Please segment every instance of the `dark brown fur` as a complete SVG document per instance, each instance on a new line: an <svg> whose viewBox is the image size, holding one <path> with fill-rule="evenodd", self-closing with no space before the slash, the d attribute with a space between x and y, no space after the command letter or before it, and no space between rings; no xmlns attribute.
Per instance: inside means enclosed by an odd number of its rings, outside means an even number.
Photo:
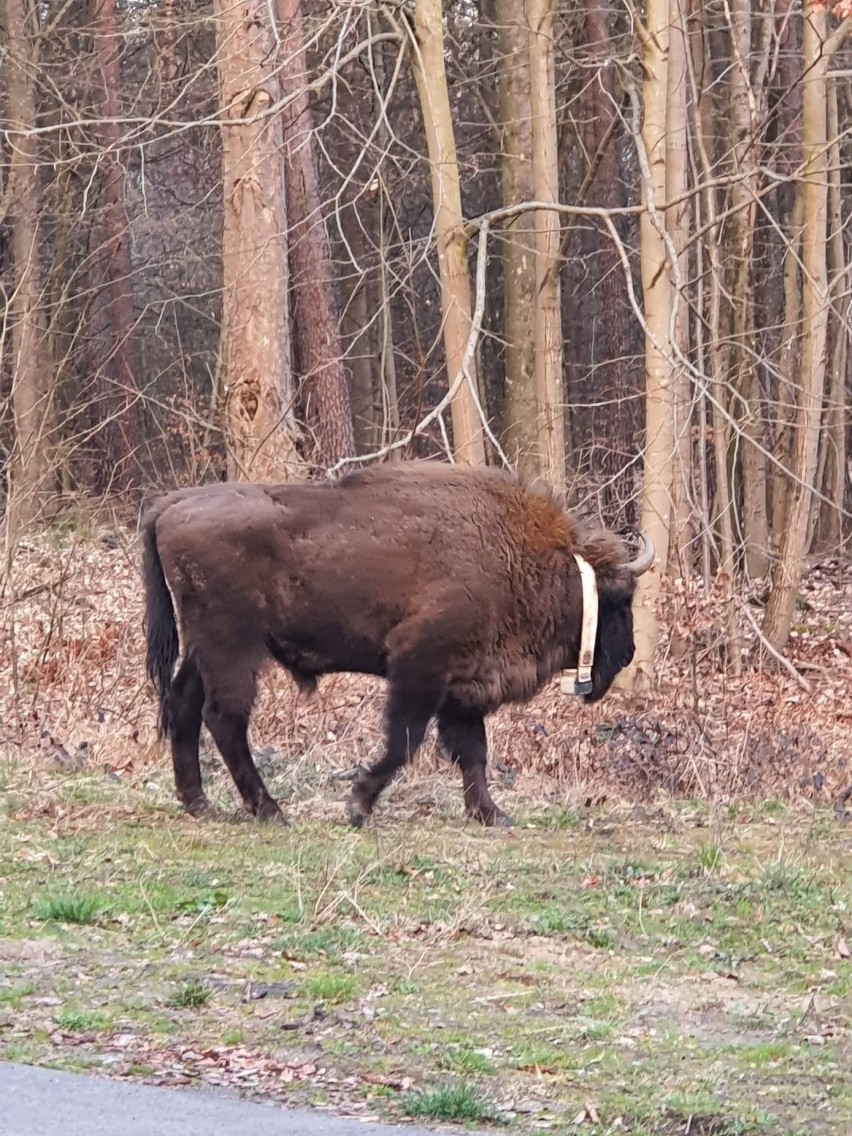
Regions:
<svg viewBox="0 0 852 1136"><path fill-rule="evenodd" d="M577 664L582 599L575 550L595 567L601 603L591 702L601 697L634 654L631 604L635 583L622 542L610 532L587 532L547 493L525 488L514 477L492 470L470 470L435 462L409 462L361 469L336 482L274 486L228 483L172 492L155 502L143 519L149 674L160 692L162 729L171 737L177 794L190 811L206 807L198 761L198 736L204 719L249 809L259 816L280 815L254 765L246 738L259 670L272 658L289 670L302 689L312 690L319 675L345 670L387 677L386 755L356 782L349 805L350 820L360 825L397 769L414 754L435 714L443 749L461 766L467 812L488 824L504 819L487 790L484 717L506 702L526 701L560 670ZM181 633L181 665L172 679L179 651L172 597Z"/></svg>

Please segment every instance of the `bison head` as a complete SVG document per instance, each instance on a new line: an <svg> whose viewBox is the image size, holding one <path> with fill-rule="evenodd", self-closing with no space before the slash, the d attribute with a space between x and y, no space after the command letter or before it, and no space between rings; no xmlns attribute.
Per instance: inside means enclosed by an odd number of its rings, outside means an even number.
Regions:
<svg viewBox="0 0 852 1136"><path fill-rule="evenodd" d="M635 559L619 565L606 565L598 570L597 579L599 602L599 613L594 660L592 670L592 691L583 697L587 705L596 702L606 694L618 673L632 662L634 650L632 602L637 578L649 569L655 557L654 544L642 533L643 549Z"/></svg>

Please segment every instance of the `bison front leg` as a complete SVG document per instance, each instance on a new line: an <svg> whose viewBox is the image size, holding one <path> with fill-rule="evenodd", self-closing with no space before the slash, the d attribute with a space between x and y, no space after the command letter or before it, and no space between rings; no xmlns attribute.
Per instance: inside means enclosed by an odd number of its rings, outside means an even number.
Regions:
<svg viewBox="0 0 852 1136"><path fill-rule="evenodd" d="M488 826L512 824L510 819L494 802L488 789L486 776L487 744L483 715L465 710L449 699L439 712L438 719L439 740L447 755L461 768L466 812L473 818Z"/></svg>
<svg viewBox="0 0 852 1136"><path fill-rule="evenodd" d="M355 783L347 805L348 819L353 826L360 827L371 813L379 796L399 769L413 757L422 742L429 722L436 710L441 696L441 682L404 682L398 670L391 677L386 713L386 747L384 756L370 768L360 773Z"/></svg>

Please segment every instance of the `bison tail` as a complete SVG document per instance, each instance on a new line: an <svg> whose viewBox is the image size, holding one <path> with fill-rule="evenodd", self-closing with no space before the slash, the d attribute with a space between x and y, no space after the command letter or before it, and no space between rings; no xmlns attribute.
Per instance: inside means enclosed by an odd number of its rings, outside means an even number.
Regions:
<svg viewBox="0 0 852 1136"><path fill-rule="evenodd" d="M179 640L173 602L165 577L156 538L156 515L152 515L144 521L143 538L143 571L146 603L145 628L147 647L146 667L148 676L159 694L158 734L161 738L170 734L169 708L170 694L174 669L179 653Z"/></svg>

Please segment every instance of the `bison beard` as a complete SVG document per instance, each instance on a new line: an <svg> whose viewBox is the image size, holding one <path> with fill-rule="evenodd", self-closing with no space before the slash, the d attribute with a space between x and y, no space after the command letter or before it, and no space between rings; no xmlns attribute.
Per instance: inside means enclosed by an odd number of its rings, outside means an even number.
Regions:
<svg viewBox="0 0 852 1136"><path fill-rule="evenodd" d="M177 796L191 813L207 809L197 752L202 721L206 724L249 811L262 818L282 817L253 763L247 734L259 670L272 658L289 671L302 690L314 690L318 675L346 671L382 676L387 680L385 755L355 781L348 807L351 823L361 825L395 772L415 754L434 715L442 748L461 768L466 812L486 825L507 821L487 790L485 716L506 702L527 701L557 672L577 664L583 595L574 553L582 555L595 569L599 595L599 618L590 702L601 698L634 654L631 604L637 575L651 564L653 549L629 564L624 544L610 532L584 530L548 492L528 488L499 471L462 469L437 462L405 462L354 472L335 482L281 486L225 483L172 492L153 503L143 522L148 674L160 694L160 732L170 737Z"/></svg>

